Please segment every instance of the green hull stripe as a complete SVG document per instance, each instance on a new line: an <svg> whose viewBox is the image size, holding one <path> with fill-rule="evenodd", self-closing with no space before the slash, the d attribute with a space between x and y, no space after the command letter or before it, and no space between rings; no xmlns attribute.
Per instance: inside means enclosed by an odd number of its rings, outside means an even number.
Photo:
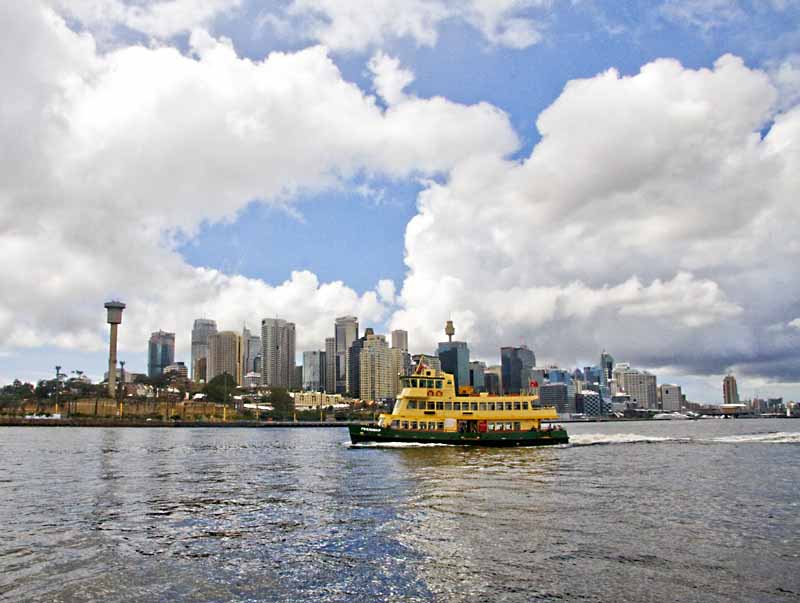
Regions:
<svg viewBox="0 0 800 603"><path fill-rule="evenodd" d="M466 433L411 431L386 429L372 426L350 425L349 430L352 443L385 443L389 442L410 443L437 443L459 445L494 446L535 446L564 444L568 443L568 436L565 430L537 431Z"/></svg>

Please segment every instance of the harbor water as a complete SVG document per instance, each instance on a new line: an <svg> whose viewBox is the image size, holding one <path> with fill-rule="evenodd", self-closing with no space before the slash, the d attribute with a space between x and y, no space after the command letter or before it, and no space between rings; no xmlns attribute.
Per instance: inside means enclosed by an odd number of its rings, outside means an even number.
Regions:
<svg viewBox="0 0 800 603"><path fill-rule="evenodd" d="M800 420L739 420L568 424L572 444L553 448L489 449L437 446L349 447L346 429L0 428L0 596L1 601L306 601L335 602L366 601L702 601L800 601Z"/></svg>

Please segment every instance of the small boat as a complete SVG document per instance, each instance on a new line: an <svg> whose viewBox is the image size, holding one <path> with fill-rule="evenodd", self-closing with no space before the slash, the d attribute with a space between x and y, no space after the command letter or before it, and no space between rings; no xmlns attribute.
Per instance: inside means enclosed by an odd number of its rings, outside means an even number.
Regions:
<svg viewBox="0 0 800 603"><path fill-rule="evenodd" d="M401 377L402 387L391 414L381 414L377 423L366 425L349 425L351 443L413 443L508 447L553 445L569 443L566 429L550 424L542 425L543 421L558 420L558 413L554 407L542 407L538 405L538 395L490 395L486 393L473 393L470 388L462 388L460 393L456 394L453 375L426 367L420 364L412 375Z"/></svg>

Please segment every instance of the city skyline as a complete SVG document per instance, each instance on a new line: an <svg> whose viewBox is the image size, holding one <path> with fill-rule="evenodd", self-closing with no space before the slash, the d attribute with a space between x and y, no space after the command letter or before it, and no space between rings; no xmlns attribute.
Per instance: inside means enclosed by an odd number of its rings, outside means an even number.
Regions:
<svg viewBox="0 0 800 603"><path fill-rule="evenodd" d="M415 353L435 351L443 322L453 319L473 358L496 364L498 347L528 345L544 363L583 367L602 349L683 388L691 398L718 401L720 377L735 371L741 398L756 394L800 398L800 278L796 274L796 181L800 160L791 143L799 123L800 71L796 33L800 4L783 2L711 4L676 0L620 6L609 3L458 3L430 0L399 6L396 12L362 9L357 20L337 2L319 3L308 20L282 5L239 0L212 0L199 12L187 1L137 3L134 11L121 0L81 3L33 0L3 7L0 73L16 85L0 113L0 138L12 152L0 163L0 265L6 278L0 306L0 383L47 378L57 363L99 378L106 364L108 327L94 310L97 300L122 299L128 303L117 356L143 372L142 342L156 329L177 333L175 354L191 368L189 333L195 317L208 316L235 332L268 316L282 316L298 325L297 350L322 349L334 318L353 315L380 334L406 329Z"/></svg>

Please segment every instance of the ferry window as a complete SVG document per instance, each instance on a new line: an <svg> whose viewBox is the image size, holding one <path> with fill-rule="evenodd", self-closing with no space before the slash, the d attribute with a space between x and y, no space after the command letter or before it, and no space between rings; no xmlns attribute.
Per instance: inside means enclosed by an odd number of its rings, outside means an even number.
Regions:
<svg viewBox="0 0 800 603"><path fill-rule="evenodd" d="M514 422L514 431L520 431L521 429L521 423L519 422Z"/></svg>
<svg viewBox="0 0 800 603"><path fill-rule="evenodd" d="M410 386L413 387L417 387L417 379L410 379Z"/></svg>
<svg viewBox="0 0 800 603"><path fill-rule="evenodd" d="M437 429L441 431L444 430L444 422L438 422L437 425Z"/></svg>
<svg viewBox="0 0 800 603"><path fill-rule="evenodd" d="M480 410L483 411L487 410L487 405L485 402L481 402L479 406L480 406Z"/></svg>
<svg viewBox="0 0 800 603"><path fill-rule="evenodd" d="M478 410L478 403L476 402L472 402L471 405L471 410L476 411Z"/></svg>
<svg viewBox="0 0 800 603"><path fill-rule="evenodd" d="M490 411L494 411L495 409L495 403L493 402L489 402L488 405Z"/></svg>
<svg viewBox="0 0 800 603"><path fill-rule="evenodd" d="M529 410L529 403L526 401L522 402L523 410Z"/></svg>
<svg viewBox="0 0 800 603"><path fill-rule="evenodd" d="M442 380L436 380L435 385L435 386L437 389L441 389L442 387Z"/></svg>
<svg viewBox="0 0 800 603"><path fill-rule="evenodd" d="M420 422L419 425L419 429L423 431L427 430L427 423L425 422Z"/></svg>
<svg viewBox="0 0 800 603"><path fill-rule="evenodd" d="M399 427L399 421L397 420L395 420L391 422L391 427L394 429L398 429Z"/></svg>
<svg viewBox="0 0 800 603"><path fill-rule="evenodd" d="M514 402L514 410L521 410L521 404L519 401L515 401L517 402Z"/></svg>
<svg viewBox="0 0 800 603"><path fill-rule="evenodd" d="M444 405L445 410L452 410L453 405L452 402L445 402Z"/></svg>
<svg viewBox="0 0 800 603"><path fill-rule="evenodd" d="M511 431L512 429L512 423L510 422L506 422L504 428L506 430Z"/></svg>
<svg viewBox="0 0 800 603"><path fill-rule="evenodd" d="M412 421L411 424L411 429L414 430L418 429L418 424L416 421Z"/></svg>
<svg viewBox="0 0 800 603"><path fill-rule="evenodd" d="M501 422L497 422L499 423L495 423L495 431L501 431L503 428L503 423Z"/></svg>
<svg viewBox="0 0 800 603"><path fill-rule="evenodd" d="M408 409L412 410L417 408L417 402L413 400L411 400L407 402L407 409Z"/></svg>
<svg viewBox="0 0 800 603"><path fill-rule="evenodd" d="M402 429L406 429L405 430L409 429L409 422L407 421L403 421L402 424Z"/></svg>
<svg viewBox="0 0 800 603"><path fill-rule="evenodd" d="M435 405L436 405L434 401L428 401L427 404L427 410L435 410Z"/></svg>
<svg viewBox="0 0 800 603"><path fill-rule="evenodd" d="M436 409L439 410L443 410L444 408L444 403L441 401L437 401L436 404Z"/></svg>
<svg viewBox="0 0 800 603"><path fill-rule="evenodd" d="M487 422L487 430L490 431L494 431L494 424L493 422L489 422L488 424Z"/></svg>
<svg viewBox="0 0 800 603"><path fill-rule="evenodd" d="M428 380L427 381L427 387L429 388L433 388L434 386L434 380L430 379Z"/></svg>
<svg viewBox="0 0 800 603"><path fill-rule="evenodd" d="M459 402L454 402L453 404L454 410L460 411L461 409L461 403Z"/></svg>
<svg viewBox="0 0 800 603"><path fill-rule="evenodd" d="M512 402L505 402L505 410L509 410L508 411L512 410Z"/></svg>

